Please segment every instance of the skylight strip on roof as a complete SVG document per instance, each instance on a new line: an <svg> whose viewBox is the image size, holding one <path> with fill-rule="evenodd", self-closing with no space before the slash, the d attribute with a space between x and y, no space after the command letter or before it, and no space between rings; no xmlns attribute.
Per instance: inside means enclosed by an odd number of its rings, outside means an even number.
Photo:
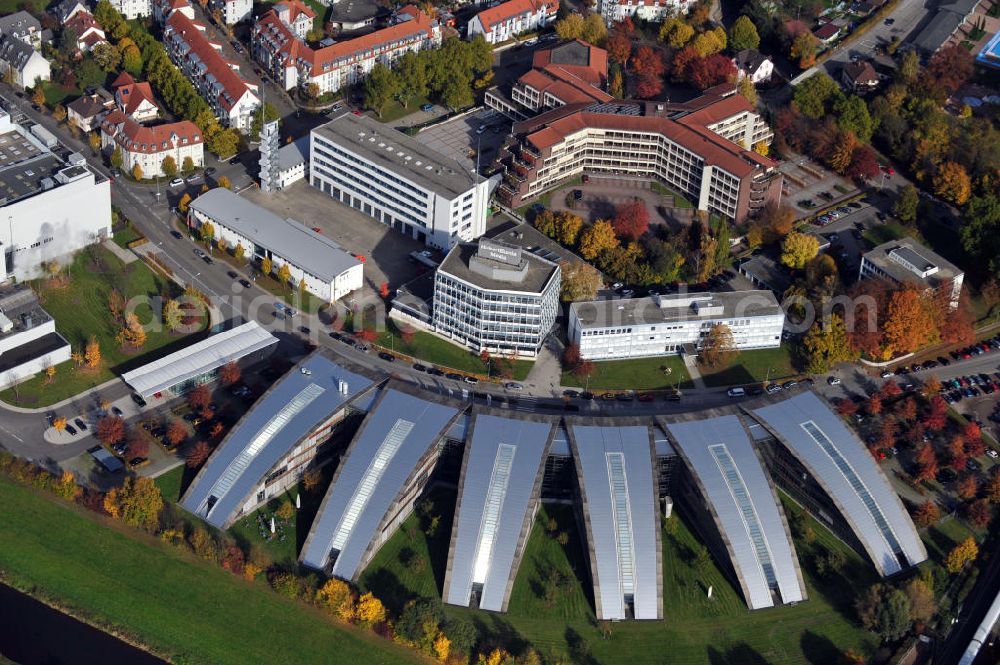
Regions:
<svg viewBox="0 0 1000 665"><path fill-rule="evenodd" d="M510 473L516 449L512 444L500 444L497 453L489 486L487 492L473 570L473 584L484 584L492 562L492 556L502 508L510 478Z"/></svg>
<svg viewBox="0 0 1000 665"><path fill-rule="evenodd" d="M717 444L708 447L723 474L732 496L740 511L745 528L753 543L757 560L767 581L768 586L773 590L778 589L778 583L769 548L755 508L747 490L743 479L724 444Z"/></svg>
<svg viewBox="0 0 1000 665"><path fill-rule="evenodd" d="M403 419L397 419L376 452L370 465L363 476L336 530L332 543L332 548L338 551L343 549L357 521L367 504L386 469L414 426L414 422Z"/></svg>
<svg viewBox="0 0 1000 665"><path fill-rule="evenodd" d="M623 596L627 603L634 594L634 586L635 564L630 507L627 481L624 464L624 454L620 452L607 452L606 457L612 502L612 511L619 568L619 579Z"/></svg>
<svg viewBox="0 0 1000 665"><path fill-rule="evenodd" d="M236 457L213 487L208 497L221 498L226 495L234 483L246 469L257 455L288 423L293 418L325 392L325 388L311 382L286 405L282 408L274 418L258 431L245 448Z"/></svg>
<svg viewBox="0 0 1000 665"><path fill-rule="evenodd" d="M799 424L831 459L850 484L867 509L880 531L892 551L897 555L904 552L891 527L867 487L850 464L843 456L827 435L811 420Z"/></svg>

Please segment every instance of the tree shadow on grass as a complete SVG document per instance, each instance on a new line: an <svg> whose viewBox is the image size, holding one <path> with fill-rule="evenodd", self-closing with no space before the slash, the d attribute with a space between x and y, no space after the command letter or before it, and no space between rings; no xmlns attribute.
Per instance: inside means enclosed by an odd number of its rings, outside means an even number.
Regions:
<svg viewBox="0 0 1000 665"><path fill-rule="evenodd" d="M471 619L479 638L477 643L481 646L486 645L494 645L500 647L513 654L522 653L530 644L514 627L498 615L479 612L472 616Z"/></svg>
<svg viewBox="0 0 1000 665"><path fill-rule="evenodd" d="M383 567L375 571L365 579L365 585L370 592L380 599L393 616L398 616L407 602L416 596L412 594L393 572Z"/></svg>
<svg viewBox="0 0 1000 665"><path fill-rule="evenodd" d="M574 664L579 665L599 665L599 661L594 658L591 653L591 648L589 644L577 631L572 628L568 627L565 631L564 635L570 655Z"/></svg>
<svg viewBox="0 0 1000 665"><path fill-rule="evenodd" d="M810 664L815 665L830 665L838 662L842 652L835 644L826 637L807 630L803 634L800 640L800 645L803 653Z"/></svg>
<svg viewBox="0 0 1000 665"><path fill-rule="evenodd" d="M762 656L754 649L746 644L743 643L727 648L724 652L710 646L707 651L709 661L711 665L771 665L769 661Z"/></svg>

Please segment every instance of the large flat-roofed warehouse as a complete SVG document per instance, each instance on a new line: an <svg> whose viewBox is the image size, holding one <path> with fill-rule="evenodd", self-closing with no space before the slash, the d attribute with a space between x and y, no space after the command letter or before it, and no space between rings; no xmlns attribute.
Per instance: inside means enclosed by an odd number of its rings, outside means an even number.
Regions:
<svg viewBox="0 0 1000 665"><path fill-rule="evenodd" d="M321 352L316 352L268 389L224 439L199 472L182 498L181 506L219 528L226 528L240 515L248 512L297 481L316 454L316 447L328 439L337 423L344 419L347 405L361 394L374 388L373 380L335 364ZM279 461L290 459L297 463L280 466Z"/></svg>
<svg viewBox="0 0 1000 665"><path fill-rule="evenodd" d="M285 219L224 188L220 187L208 191L189 204L188 225L199 229L204 223L211 223L215 229L214 239L225 241L230 248L241 244L247 256L258 262L265 258L271 259L274 273L285 263L289 266L292 285L304 280L306 290L329 303L363 287L363 265L360 260L344 250L334 241L291 219Z"/></svg>
<svg viewBox="0 0 1000 665"><path fill-rule="evenodd" d="M751 610L804 601L806 593L788 526L775 490L766 474L740 417L733 413L705 419L696 414L669 418L665 425L691 474L681 492L692 513L700 518L693 520L703 539L715 545L714 552L722 567L734 578Z"/></svg>
<svg viewBox="0 0 1000 665"><path fill-rule="evenodd" d="M750 412L768 431L822 489L850 527L861 546L883 576L894 574L928 559L926 550L907 512L885 476L863 444L845 425L813 392L803 392L779 403L754 409ZM777 478L797 483L788 488L793 493L806 480L796 467L789 473L777 473Z"/></svg>
<svg viewBox="0 0 1000 665"><path fill-rule="evenodd" d="M613 299L572 303L569 312L568 335L571 343L578 344L583 359L598 360L658 356L679 352L687 345L697 349L715 324L724 324L730 328L736 349L776 348L780 345L785 316L772 291L747 291L664 295L630 299Z"/></svg>
<svg viewBox="0 0 1000 665"><path fill-rule="evenodd" d="M642 619L663 619L660 518L654 480L652 442L648 425L610 423L597 425L571 421L569 429L571 448L576 462L580 496L582 501L597 618L601 620Z"/></svg>
<svg viewBox="0 0 1000 665"><path fill-rule="evenodd" d="M181 350L123 374L122 378L137 394L147 398L166 392L181 394L193 386L211 381L216 375L219 368L228 363L250 358L260 359L270 352L278 342L277 338L253 320L232 328L212 335Z"/></svg>
<svg viewBox="0 0 1000 665"><path fill-rule="evenodd" d="M546 457L555 430L553 421L536 421L481 413L475 416L463 461L458 500L442 597L447 603L495 611L505 612L521 558L533 525L540 498L540 490Z"/></svg>
<svg viewBox="0 0 1000 665"><path fill-rule="evenodd" d="M352 207L394 229L429 245L446 250L463 241L471 241L485 232L490 189L488 181L451 159L408 136L370 118L346 112L311 132L309 175L312 185L345 205Z"/></svg>
<svg viewBox="0 0 1000 665"><path fill-rule="evenodd" d="M409 512L432 471L439 452L437 444L460 412L456 407L424 400L410 393L400 385L389 388L382 393L370 411L340 464L302 549L301 560L306 565L345 579L356 579L383 542L389 538Z"/></svg>

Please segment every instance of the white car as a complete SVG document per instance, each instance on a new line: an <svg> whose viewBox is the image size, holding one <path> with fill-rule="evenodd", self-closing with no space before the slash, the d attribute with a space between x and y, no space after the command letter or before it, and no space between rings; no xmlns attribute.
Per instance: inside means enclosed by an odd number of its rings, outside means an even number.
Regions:
<svg viewBox="0 0 1000 665"><path fill-rule="evenodd" d="M833 376L827 378L827 383L832 386L841 384L841 379L837 377Z"/></svg>
<svg viewBox="0 0 1000 665"><path fill-rule="evenodd" d="M511 391L519 391L523 390L523 385L519 383L513 382L509 382L504 384L504 388Z"/></svg>
<svg viewBox="0 0 1000 665"><path fill-rule="evenodd" d="M992 458L996 459L1000 456L996 450L992 448L988 448L986 452L987 455Z"/></svg>
<svg viewBox="0 0 1000 665"><path fill-rule="evenodd" d="M170 188L174 188L179 187L184 185L184 181L182 179L178 178L174 178L169 182L169 186Z"/></svg>

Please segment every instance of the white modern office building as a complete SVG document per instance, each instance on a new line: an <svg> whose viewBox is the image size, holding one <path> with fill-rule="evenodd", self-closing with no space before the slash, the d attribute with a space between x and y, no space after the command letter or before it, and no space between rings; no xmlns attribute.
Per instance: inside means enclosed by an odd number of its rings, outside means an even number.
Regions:
<svg viewBox="0 0 1000 665"><path fill-rule="evenodd" d="M53 153L32 133L11 122L9 114L0 109L0 212L8 221L0 226L0 246L3 252L3 261L0 265L0 283L10 280L25 281L43 274L44 264L50 261L66 261L73 252L111 236L111 210L110 181L98 177L79 160L68 163Z"/></svg>
<svg viewBox="0 0 1000 665"><path fill-rule="evenodd" d="M957 308L964 280L964 272L956 266L928 248L921 245L909 238L903 238L882 244L863 254L858 279L885 279L898 284L905 282L915 283L928 291L946 294L952 308Z"/></svg>
<svg viewBox="0 0 1000 665"><path fill-rule="evenodd" d="M568 334L570 342L579 345L582 358L590 360L601 360L657 356L680 352L686 347L696 351L715 324L725 324L730 328L736 348L741 350L779 347L785 316L773 293L769 291L748 291L664 295L630 299L615 299L572 303L569 313Z"/></svg>
<svg viewBox="0 0 1000 665"><path fill-rule="evenodd" d="M410 137L368 117L345 112L328 123L313 130L311 135L309 175L311 184L343 204L354 208L394 229L431 246L447 250L461 242L474 240L485 233L487 208L489 200L489 181L466 167Z"/></svg>
<svg viewBox="0 0 1000 665"><path fill-rule="evenodd" d="M510 244L485 238L477 244L461 244L452 249L437 270L435 277L433 303L433 327L436 332L476 352L486 351L493 355L532 358L536 356L556 317L561 279L561 268L556 264Z"/></svg>
<svg viewBox="0 0 1000 665"><path fill-rule="evenodd" d="M662 22L669 14L683 13L686 8L685 0L599 0L599 9L603 18L609 26L615 23L631 18L652 22Z"/></svg>
<svg viewBox="0 0 1000 665"><path fill-rule="evenodd" d="M70 360L71 354L70 344L56 331L55 321L41 306L35 293L28 286L19 285L0 289L0 389L5 389L20 382L31 378L46 368Z"/></svg>
<svg viewBox="0 0 1000 665"><path fill-rule="evenodd" d="M332 303L363 286L363 264L332 240L291 219L285 219L222 187L208 191L189 204L188 223L194 229L210 222L214 227L214 238L225 242L228 247L242 246L247 257L254 261L271 260L274 274L287 264L290 271L290 284L297 287L304 279L304 289L319 298Z"/></svg>

